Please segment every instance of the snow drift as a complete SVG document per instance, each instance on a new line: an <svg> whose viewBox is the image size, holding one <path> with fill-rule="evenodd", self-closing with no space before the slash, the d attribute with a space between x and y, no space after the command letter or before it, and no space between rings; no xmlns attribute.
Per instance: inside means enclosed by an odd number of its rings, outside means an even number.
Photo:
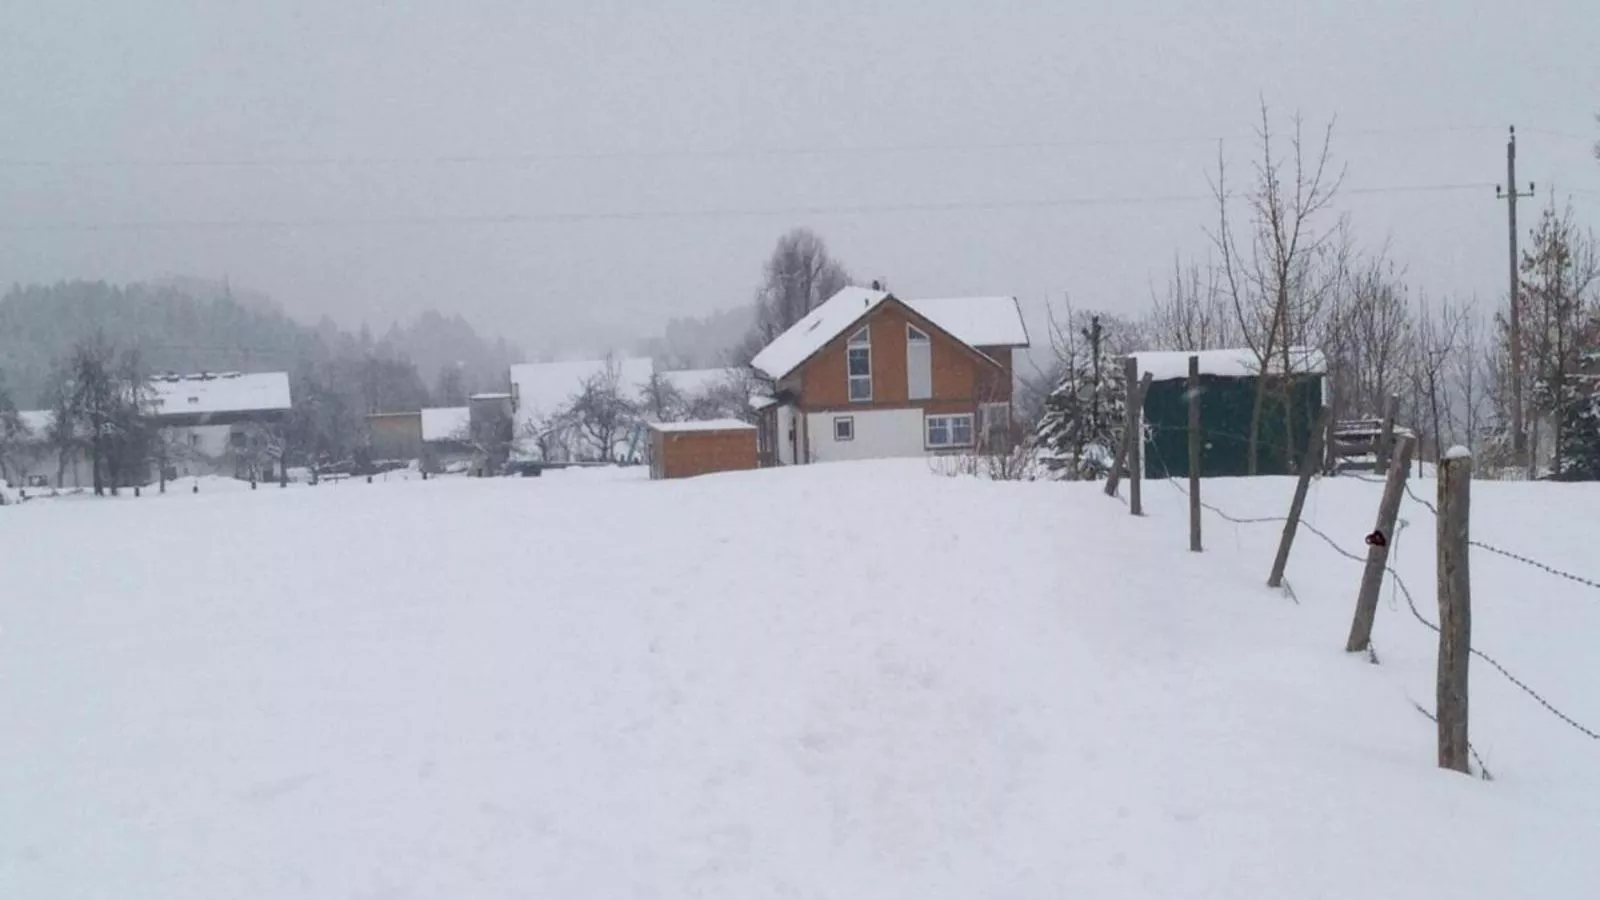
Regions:
<svg viewBox="0 0 1600 900"><path fill-rule="evenodd" d="M1436 770L1429 721L1434 638L1400 604L1379 611L1377 667L1341 651L1360 568L1304 535L1289 568L1297 602L1262 586L1278 529L1207 521L1207 553L1188 554L1183 496L1159 482L1145 487L1150 516L1135 520L1093 485L1009 484L936 477L919 463L820 466L653 483L619 471L554 473L542 479L405 481L6 507L0 514L6 562L0 637L0 896L213 898L490 897L1452 897L1587 896L1600 876L1600 750L1475 662L1472 738L1496 777L1491 783ZM1474 556L1476 640L1582 720L1597 721L1596 593L1505 560ZM1583 528L1600 493L1581 486L1482 484L1474 500L1475 534L1577 569L1593 555ZM1307 516L1352 549L1370 526L1379 487L1347 480L1317 486ZM1431 521L1408 501L1396 564L1431 611ZM1207 498L1243 516L1281 514L1289 482L1206 482Z"/></svg>

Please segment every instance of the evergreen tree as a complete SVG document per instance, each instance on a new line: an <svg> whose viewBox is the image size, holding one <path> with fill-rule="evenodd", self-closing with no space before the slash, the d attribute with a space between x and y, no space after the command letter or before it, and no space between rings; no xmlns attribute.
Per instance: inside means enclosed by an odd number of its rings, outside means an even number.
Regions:
<svg viewBox="0 0 1600 900"><path fill-rule="evenodd" d="M1036 442L1045 465L1060 478L1072 480L1097 478L1108 471L1122 437L1126 411L1127 389L1120 360L1101 357L1097 366L1093 346L1086 348L1075 344L1065 356L1061 375L1045 402L1045 411L1036 430Z"/></svg>
<svg viewBox="0 0 1600 900"><path fill-rule="evenodd" d="M1552 411L1560 438L1554 467L1556 475L1563 480L1580 481L1600 481L1600 350L1580 353L1578 371L1567 374L1558 387L1542 380L1535 387L1535 401Z"/></svg>
<svg viewBox="0 0 1600 900"><path fill-rule="evenodd" d="M1522 256L1520 290L1524 316L1524 366L1532 386L1530 411L1553 425L1553 472L1561 477L1565 460L1575 453L1577 458L1583 457L1583 448L1569 448L1568 424L1581 424L1590 393L1578 376L1583 373L1582 356L1596 347L1596 288L1600 283L1600 249L1592 235L1580 229L1570 208L1559 212L1553 205L1545 210L1532 233L1532 247Z"/></svg>

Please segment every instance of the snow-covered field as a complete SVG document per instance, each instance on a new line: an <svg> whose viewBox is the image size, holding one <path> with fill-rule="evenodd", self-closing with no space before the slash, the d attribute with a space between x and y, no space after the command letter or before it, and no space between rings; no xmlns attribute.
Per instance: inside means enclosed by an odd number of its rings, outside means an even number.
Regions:
<svg viewBox="0 0 1600 900"><path fill-rule="evenodd" d="M1434 728L1411 704L1431 705L1435 639L1385 592L1375 635L1381 666L1341 652L1361 568L1304 534L1289 571L1299 604L1263 586L1278 528L1207 521L1207 553L1188 554L1183 495L1163 483L1145 486L1149 517L1134 519L1093 485L1005 484L937 477L918 463L828 465L653 484L634 472L558 472L536 479L406 481L28 504L0 512L0 898L667 898L1590 897L1600 879L1600 743L1578 735L1475 660L1471 736L1496 778L1487 783L1434 768ZM1578 720L1600 724L1600 592L1479 552L1473 557L1475 641ZM1595 486L1476 484L1474 537L1595 576ZM1345 479L1316 486L1309 519L1354 551L1371 525L1380 487ZM1434 615L1430 514L1408 500L1397 559L1425 614ZM1207 497L1239 516L1281 514L1289 481L1208 481Z"/></svg>

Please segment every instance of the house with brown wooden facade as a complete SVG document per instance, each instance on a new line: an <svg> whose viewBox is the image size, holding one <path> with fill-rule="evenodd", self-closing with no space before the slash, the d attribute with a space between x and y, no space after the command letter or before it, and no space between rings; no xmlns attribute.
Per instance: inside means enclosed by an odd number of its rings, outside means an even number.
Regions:
<svg viewBox="0 0 1600 900"><path fill-rule="evenodd" d="M1030 345L1017 299L1007 296L904 300L884 290L851 287L841 290L771 342L754 359L751 366L774 383L774 396L758 404L758 442L764 466L862 459L919 456L972 449L1012 437L1013 353Z"/></svg>

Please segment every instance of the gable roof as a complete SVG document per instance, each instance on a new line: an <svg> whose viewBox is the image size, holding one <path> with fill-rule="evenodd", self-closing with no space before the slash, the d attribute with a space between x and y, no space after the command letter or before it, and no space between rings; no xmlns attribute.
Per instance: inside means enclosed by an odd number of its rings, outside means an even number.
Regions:
<svg viewBox="0 0 1600 900"><path fill-rule="evenodd" d="M686 396L697 396L702 395L713 389L735 383L741 370L730 368L712 368L669 371L659 372L660 376L678 391Z"/></svg>
<svg viewBox="0 0 1600 900"><path fill-rule="evenodd" d="M1028 347L1028 338L1018 305L1013 297L945 298L941 299L901 301L887 292L851 286L840 290L775 339L752 359L752 366L773 379L785 377L845 331L887 300L895 300L972 350L982 346Z"/></svg>
<svg viewBox="0 0 1600 900"><path fill-rule="evenodd" d="M449 407L447 408L425 408L420 410L420 425L421 437L424 442L433 442L459 440L465 436L470 422L470 407Z"/></svg>
<svg viewBox="0 0 1600 900"><path fill-rule="evenodd" d="M618 368L619 390L634 400L642 396L655 369L650 358L624 358L610 361L599 359L562 362L519 364L510 367L510 380L516 394L518 419L526 420L563 410L583 388L585 381L606 374L608 363Z"/></svg>
<svg viewBox="0 0 1600 900"><path fill-rule="evenodd" d="M289 410L291 405L289 375L284 372L274 372L247 374L231 372L218 374L180 375L161 375L150 378L154 414L159 418L177 416L212 416L221 414L281 411Z"/></svg>
<svg viewBox="0 0 1600 900"><path fill-rule="evenodd" d="M913 310L972 347L1006 347L1019 348L1029 346L1029 337L1016 298L1008 296L920 299L903 301Z"/></svg>

